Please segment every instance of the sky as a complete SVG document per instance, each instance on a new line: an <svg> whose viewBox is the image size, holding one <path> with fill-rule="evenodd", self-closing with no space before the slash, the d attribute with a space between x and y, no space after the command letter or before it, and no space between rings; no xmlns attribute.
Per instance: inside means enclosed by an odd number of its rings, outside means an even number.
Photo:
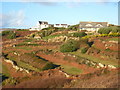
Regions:
<svg viewBox="0 0 120 90"><path fill-rule="evenodd" d="M108 23L118 25L118 2L0 2L0 6L2 6L2 10L0 12L0 28L28 28L32 27L36 25L38 21L48 21L49 24L66 24L73 25L77 24L81 21L106 22L110 22Z"/></svg>

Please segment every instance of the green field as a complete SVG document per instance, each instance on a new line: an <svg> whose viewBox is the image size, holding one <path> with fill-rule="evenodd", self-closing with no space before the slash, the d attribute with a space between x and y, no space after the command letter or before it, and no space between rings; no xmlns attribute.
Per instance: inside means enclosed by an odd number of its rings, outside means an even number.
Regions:
<svg viewBox="0 0 120 90"><path fill-rule="evenodd" d="M10 74L8 69L3 63L2 66L2 73L6 76L10 77ZM1 73L1 72L0 71L0 73Z"/></svg>
<svg viewBox="0 0 120 90"><path fill-rule="evenodd" d="M119 38L108 38L110 39L106 39L106 41L120 41Z"/></svg>
<svg viewBox="0 0 120 90"><path fill-rule="evenodd" d="M63 69L66 73L70 74L77 75L81 74L83 71L82 70L72 66L68 65L63 65L62 63L61 67L65 68Z"/></svg>
<svg viewBox="0 0 120 90"><path fill-rule="evenodd" d="M32 50L32 48L27 46L24 46L20 47L22 46L18 47L18 46L14 48L19 49L28 50Z"/></svg>
<svg viewBox="0 0 120 90"><path fill-rule="evenodd" d="M45 40L51 39L57 37L64 35L65 34L60 34L56 35L50 35L42 38Z"/></svg>

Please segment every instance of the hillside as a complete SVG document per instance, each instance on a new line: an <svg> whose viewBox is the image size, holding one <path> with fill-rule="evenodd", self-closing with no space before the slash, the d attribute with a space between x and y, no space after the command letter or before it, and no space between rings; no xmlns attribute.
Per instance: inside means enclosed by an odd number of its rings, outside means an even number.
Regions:
<svg viewBox="0 0 120 90"><path fill-rule="evenodd" d="M119 50L118 46L120 46L119 41L120 32L114 32L112 31L107 34L91 33L86 32L82 31L66 29L54 28L49 28L39 31L28 31L24 30L20 31L21 30L13 31L4 31L2 35L2 53L0 62L2 66L2 72L0 72L3 78L2 85L3 83L3 88L9 88L7 87L14 88L67 88L118 88L118 74L119 76L118 70L120 69L119 60Z"/></svg>

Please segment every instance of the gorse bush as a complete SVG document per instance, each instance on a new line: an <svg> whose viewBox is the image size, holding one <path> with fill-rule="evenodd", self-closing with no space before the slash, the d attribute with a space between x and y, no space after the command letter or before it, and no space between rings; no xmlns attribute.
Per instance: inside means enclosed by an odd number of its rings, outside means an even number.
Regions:
<svg viewBox="0 0 120 90"><path fill-rule="evenodd" d="M16 38L16 33L10 33L7 37L8 39L12 39Z"/></svg>
<svg viewBox="0 0 120 90"><path fill-rule="evenodd" d="M111 32L112 33L116 33L120 31L120 27L116 26L112 26L110 27L100 28L98 31L98 33L103 34L109 34Z"/></svg>
<svg viewBox="0 0 120 90"><path fill-rule="evenodd" d="M79 42L74 40L69 40L71 41L68 41L61 46L60 47L60 51L63 52L72 52L77 50L78 48L79 50Z"/></svg>
<svg viewBox="0 0 120 90"><path fill-rule="evenodd" d="M2 36L8 35L11 31L2 31Z"/></svg>
<svg viewBox="0 0 120 90"><path fill-rule="evenodd" d="M2 34L2 36L7 36L8 39L12 39L16 38L16 33L13 31L3 31Z"/></svg>
<svg viewBox="0 0 120 90"><path fill-rule="evenodd" d="M56 65L51 62L49 62L41 69L44 70L52 69L56 68Z"/></svg>
<svg viewBox="0 0 120 90"><path fill-rule="evenodd" d="M88 48L81 48L81 53L83 53L83 54L87 52Z"/></svg>
<svg viewBox="0 0 120 90"><path fill-rule="evenodd" d="M72 30L76 31L79 30L79 24L75 25L73 25L68 27L67 30Z"/></svg>
<svg viewBox="0 0 120 90"><path fill-rule="evenodd" d="M87 35L85 32L76 32L78 33L73 33L73 36L76 37L83 37Z"/></svg>

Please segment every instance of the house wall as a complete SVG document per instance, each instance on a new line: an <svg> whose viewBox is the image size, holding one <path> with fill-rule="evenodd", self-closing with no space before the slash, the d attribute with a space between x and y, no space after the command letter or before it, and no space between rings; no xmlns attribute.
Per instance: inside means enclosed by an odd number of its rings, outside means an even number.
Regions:
<svg viewBox="0 0 120 90"><path fill-rule="evenodd" d="M81 32L83 30L92 31L90 32L95 32L96 30L96 32L100 29L98 28L80 28Z"/></svg>
<svg viewBox="0 0 120 90"><path fill-rule="evenodd" d="M43 29L44 28L48 28L50 26L47 24L43 24L39 25L39 30Z"/></svg>
<svg viewBox="0 0 120 90"><path fill-rule="evenodd" d="M35 27L31 27L33 28L29 29L30 31L37 30L38 31L43 29L44 28L48 28L50 26L46 24L40 24L42 25L38 25Z"/></svg>
<svg viewBox="0 0 120 90"><path fill-rule="evenodd" d="M67 25L63 25L59 24L59 25L54 24L54 27L62 27L67 28L69 26Z"/></svg>

